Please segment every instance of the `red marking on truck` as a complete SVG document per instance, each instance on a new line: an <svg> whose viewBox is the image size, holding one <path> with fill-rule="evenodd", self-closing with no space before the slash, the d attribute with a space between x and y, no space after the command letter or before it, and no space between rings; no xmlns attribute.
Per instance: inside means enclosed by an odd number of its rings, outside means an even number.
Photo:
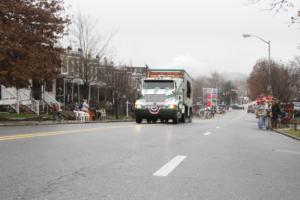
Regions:
<svg viewBox="0 0 300 200"><path fill-rule="evenodd" d="M157 78L162 77L177 78L184 78L184 72L172 72L156 71L149 71L148 74L148 78Z"/></svg>

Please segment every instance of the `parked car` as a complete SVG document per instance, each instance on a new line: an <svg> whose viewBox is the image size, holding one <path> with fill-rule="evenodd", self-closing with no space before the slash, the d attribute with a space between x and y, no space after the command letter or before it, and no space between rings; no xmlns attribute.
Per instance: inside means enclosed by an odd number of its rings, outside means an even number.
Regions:
<svg viewBox="0 0 300 200"><path fill-rule="evenodd" d="M255 113L255 109L253 105L248 105L247 109L247 113Z"/></svg>
<svg viewBox="0 0 300 200"><path fill-rule="evenodd" d="M233 110L244 110L244 106L236 104L232 104L231 107Z"/></svg>
<svg viewBox="0 0 300 200"><path fill-rule="evenodd" d="M294 106L294 116L296 117L300 117L300 102L293 102Z"/></svg>

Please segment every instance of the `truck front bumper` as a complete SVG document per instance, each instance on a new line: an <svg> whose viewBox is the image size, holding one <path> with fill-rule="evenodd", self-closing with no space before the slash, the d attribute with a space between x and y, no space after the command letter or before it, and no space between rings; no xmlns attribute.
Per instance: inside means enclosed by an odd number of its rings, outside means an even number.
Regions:
<svg viewBox="0 0 300 200"><path fill-rule="evenodd" d="M172 119L176 117L178 113L178 110L172 109L161 108L157 114L152 114L148 108L143 108L141 109L136 109L135 112L136 117L140 119L163 119L161 120L168 119Z"/></svg>

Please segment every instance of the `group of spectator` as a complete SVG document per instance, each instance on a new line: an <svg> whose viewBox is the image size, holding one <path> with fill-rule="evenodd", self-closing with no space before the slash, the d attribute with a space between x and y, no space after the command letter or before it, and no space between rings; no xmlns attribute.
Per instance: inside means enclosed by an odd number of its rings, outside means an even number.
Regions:
<svg viewBox="0 0 300 200"><path fill-rule="evenodd" d="M280 104L278 100L275 100L267 102L262 102L256 106L256 116L258 119L258 128L262 129L265 128L268 130L273 129L277 129L279 125L288 124L288 123L293 117L294 110L293 109L293 104L291 103L287 103L285 104L281 103Z"/></svg>
<svg viewBox="0 0 300 200"><path fill-rule="evenodd" d="M86 99L83 99L80 104L75 104L75 106L73 110L76 115L76 113L83 114L89 119L87 120L91 121L97 119L102 119L100 120L106 119L106 110L103 108L99 109L90 107ZM60 120L62 119L62 111L61 106L57 103L53 103L52 105L53 121Z"/></svg>
<svg viewBox="0 0 300 200"><path fill-rule="evenodd" d="M106 110L104 108L100 108L98 109L95 107L90 107L89 104L88 104L86 99L84 99L82 103L81 103L77 109L75 106L75 110L78 111L82 111L88 113L89 117L89 120L102 119L102 120L106 118Z"/></svg>
<svg viewBox="0 0 300 200"><path fill-rule="evenodd" d="M205 119L207 119L214 118L217 113L219 114L223 114L230 108L228 107L227 107L223 105L222 106L218 106L206 107L205 108L194 111L194 113L198 113L198 116L203 117Z"/></svg>

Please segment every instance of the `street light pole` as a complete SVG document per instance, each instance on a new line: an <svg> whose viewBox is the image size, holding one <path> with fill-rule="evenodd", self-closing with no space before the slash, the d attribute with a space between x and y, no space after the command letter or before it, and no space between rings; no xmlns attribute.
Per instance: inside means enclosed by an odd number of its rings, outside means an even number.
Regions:
<svg viewBox="0 0 300 200"><path fill-rule="evenodd" d="M268 88L270 91L272 97L273 95L271 80L271 42L269 41L267 42L268 46L268 57L269 71L269 88Z"/></svg>
<svg viewBox="0 0 300 200"><path fill-rule="evenodd" d="M126 116L128 119L129 113L129 109L128 106L129 108L129 103L127 99L126 104Z"/></svg>
<svg viewBox="0 0 300 200"><path fill-rule="evenodd" d="M258 36L254 35L247 34L243 34L244 39L245 38L254 37L260 40L268 45L268 67L269 65L268 70L268 85L269 83L268 89L270 92L272 96L273 94L271 80L271 41L268 41Z"/></svg>

